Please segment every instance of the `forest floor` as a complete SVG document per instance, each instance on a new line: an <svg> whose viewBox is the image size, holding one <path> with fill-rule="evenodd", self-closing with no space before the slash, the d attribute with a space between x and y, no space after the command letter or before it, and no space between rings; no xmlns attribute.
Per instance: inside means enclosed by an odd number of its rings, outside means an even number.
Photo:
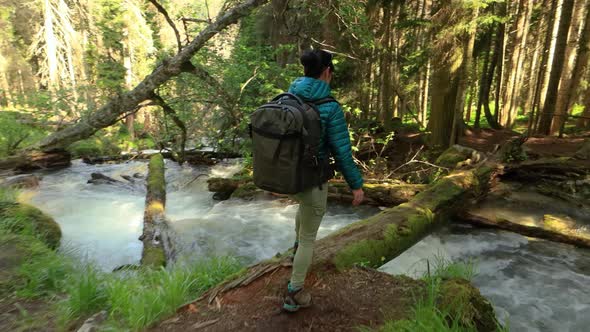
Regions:
<svg viewBox="0 0 590 332"><path fill-rule="evenodd" d="M284 267L274 273L261 277L245 287L221 295L210 305L190 304L186 306L174 318L164 321L151 331L184 331L188 330L213 331L349 331L364 327L376 328L386 321L408 318L415 303L420 296L416 293L424 289L424 282L401 276L394 277L371 269L355 268L342 273L328 275L324 278L311 274L306 281L306 287L313 295L313 305L296 313L286 313L281 310L282 303L287 282L290 275L290 268Z"/></svg>

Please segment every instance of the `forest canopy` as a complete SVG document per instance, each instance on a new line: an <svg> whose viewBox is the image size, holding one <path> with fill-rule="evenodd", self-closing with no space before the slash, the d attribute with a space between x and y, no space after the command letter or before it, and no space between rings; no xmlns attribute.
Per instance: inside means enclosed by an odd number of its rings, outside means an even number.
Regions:
<svg viewBox="0 0 590 332"><path fill-rule="evenodd" d="M288 88L290 82L302 72L298 61L300 52L313 47L328 50L336 54L334 93L346 110L357 147L365 136L383 133L382 141L401 129L424 133L430 146L446 147L457 142L461 136L479 128L508 129L539 135L563 135L587 128L590 122L588 85L589 13L590 0L542 0L334 1L277 0L268 1L104 0L97 1L41 0L28 1L4 0L0 1L0 93L1 155L8 156L30 145L46 150L68 146L76 154L112 154L124 149L167 148L180 151L206 143L221 149L246 153L248 115L260 104ZM239 23L213 34L176 72L144 92L140 99L135 93L143 80L183 52L211 26L236 6L255 10L251 14L234 12ZM90 128L65 139L58 131L95 117ZM107 105L118 107L122 117L100 123ZM38 142L55 131L51 139Z"/></svg>

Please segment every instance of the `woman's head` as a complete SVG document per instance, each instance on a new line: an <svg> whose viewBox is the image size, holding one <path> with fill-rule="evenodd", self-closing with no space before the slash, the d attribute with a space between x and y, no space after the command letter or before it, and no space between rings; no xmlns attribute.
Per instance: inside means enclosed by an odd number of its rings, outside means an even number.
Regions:
<svg viewBox="0 0 590 332"><path fill-rule="evenodd" d="M334 66L332 62L333 55L327 51L321 50L309 50L304 52L300 59L301 63L304 67L304 73L306 77L311 77L313 78L326 80L328 82L331 80L332 74L334 71Z"/></svg>

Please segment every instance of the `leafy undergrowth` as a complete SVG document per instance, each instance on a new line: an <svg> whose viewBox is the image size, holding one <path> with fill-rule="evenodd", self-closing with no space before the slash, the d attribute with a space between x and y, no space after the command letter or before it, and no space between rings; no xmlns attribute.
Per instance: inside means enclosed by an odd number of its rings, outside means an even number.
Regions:
<svg viewBox="0 0 590 332"><path fill-rule="evenodd" d="M465 307L455 302L446 308L441 303L441 297L445 296L442 287L444 280L457 279L461 279L471 281L476 272L474 262L464 263L451 262L437 256L434 261L433 273L427 273L422 279L427 285L426 292L426 296L420 296L413 308L411 317L407 319L386 322L383 326L376 330L362 328L361 331L366 332L372 331L377 332L475 332L479 330L475 327L470 325L470 319L464 320L460 318L465 316ZM509 330L499 324L495 327L497 332L506 332Z"/></svg>

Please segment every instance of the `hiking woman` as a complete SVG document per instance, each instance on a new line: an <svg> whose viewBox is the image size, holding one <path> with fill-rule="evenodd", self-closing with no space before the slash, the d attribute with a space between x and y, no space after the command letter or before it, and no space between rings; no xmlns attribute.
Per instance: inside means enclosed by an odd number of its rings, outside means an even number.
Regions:
<svg viewBox="0 0 590 332"><path fill-rule="evenodd" d="M311 305L311 294L304 289L304 282L312 260L314 245L319 227L326 210L328 190L328 184L318 185L297 194L293 196L300 203L296 218L296 238L294 248L295 252L291 279L288 284L288 291L283 304L284 310L292 312ZM349 132L342 108L336 101L319 104L318 109L320 114L322 127L322 134L320 142L320 166L332 156L336 162L336 168L342 173L354 196L353 205L359 205L364 197L362 176L353 160ZM289 92L296 95L302 99L311 102L327 98L331 96L330 82L334 73L334 66L332 60L332 54L322 50L311 50L303 53L300 60L304 68L304 77L297 78L290 87Z"/></svg>

